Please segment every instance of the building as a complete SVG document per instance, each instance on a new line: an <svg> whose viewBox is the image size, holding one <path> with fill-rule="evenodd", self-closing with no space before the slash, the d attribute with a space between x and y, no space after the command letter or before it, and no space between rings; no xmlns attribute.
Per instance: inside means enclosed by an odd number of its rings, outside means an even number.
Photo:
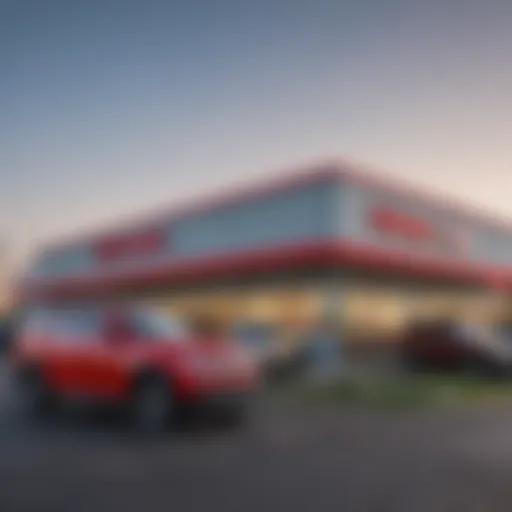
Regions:
<svg viewBox="0 0 512 512"><path fill-rule="evenodd" d="M228 324L250 319L267 322L285 329L300 328L323 317L327 312L342 325L345 339L355 346L396 339L406 321L417 315L446 316L468 316L486 323L508 319L508 295L512 287L512 228L484 215L370 175L341 161L310 168L267 184L232 193L177 211L168 212L102 233L42 249L29 271L23 290L25 300L38 298L68 300L113 297L144 298L186 317L207 313Z"/></svg>

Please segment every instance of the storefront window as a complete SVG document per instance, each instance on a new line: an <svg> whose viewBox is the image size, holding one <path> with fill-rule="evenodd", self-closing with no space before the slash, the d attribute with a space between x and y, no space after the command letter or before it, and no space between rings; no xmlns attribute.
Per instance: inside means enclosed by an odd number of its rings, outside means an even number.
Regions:
<svg viewBox="0 0 512 512"><path fill-rule="evenodd" d="M344 330L347 342L356 341L379 342L391 340L399 334L408 318L411 303L406 293L398 293L392 290L358 289L348 289L345 294L343 304L343 320Z"/></svg>
<svg viewBox="0 0 512 512"><path fill-rule="evenodd" d="M207 317L227 328L231 329L243 322L255 322L259 324L273 326L279 333L279 337L284 339L295 338L308 326L316 322L321 317L322 301L322 292L320 288L312 286L300 288L281 288L273 287L254 289L239 289L209 290L200 292L177 294L167 298L154 300L160 309L188 321L193 321L198 318Z"/></svg>
<svg viewBox="0 0 512 512"><path fill-rule="evenodd" d="M489 325L512 319L512 308L507 312L505 299L494 293L463 290L441 290L430 287L378 286L362 283L340 283L339 301L331 301L331 318L338 319L343 331L343 338L348 342L392 343L399 340L405 326L413 319L462 319ZM292 342L298 339L314 325L325 317L326 305L326 284L312 284L299 287L271 286L254 289L242 288L187 292L156 300L162 310L190 322L205 316L233 332L235 326L245 322L254 322L272 327L278 334L279 339Z"/></svg>
<svg viewBox="0 0 512 512"><path fill-rule="evenodd" d="M401 288L373 288L361 286L350 286L345 293L343 317L346 336L349 341L392 341L398 337L407 323L411 320L419 318L426 319L451 319L476 322L481 325L491 326L497 324L505 315L505 300L494 293L464 291L434 291L417 288L413 289Z"/></svg>

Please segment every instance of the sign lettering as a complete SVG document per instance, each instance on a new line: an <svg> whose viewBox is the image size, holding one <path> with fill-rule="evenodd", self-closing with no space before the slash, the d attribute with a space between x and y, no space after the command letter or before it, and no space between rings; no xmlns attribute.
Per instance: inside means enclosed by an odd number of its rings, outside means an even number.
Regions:
<svg viewBox="0 0 512 512"><path fill-rule="evenodd" d="M427 247L456 252L463 252L467 249L468 240L467 235L464 230L460 229L453 225L431 222L413 215L393 209L392 207L384 206L372 209L369 215L368 223L374 231L393 239L405 241L421 247Z"/></svg>
<svg viewBox="0 0 512 512"><path fill-rule="evenodd" d="M106 238L100 241L96 246L95 251L99 259L104 262L110 262L148 255L156 253L162 249L164 244L164 238L159 230L153 230L140 233L125 235L118 235Z"/></svg>

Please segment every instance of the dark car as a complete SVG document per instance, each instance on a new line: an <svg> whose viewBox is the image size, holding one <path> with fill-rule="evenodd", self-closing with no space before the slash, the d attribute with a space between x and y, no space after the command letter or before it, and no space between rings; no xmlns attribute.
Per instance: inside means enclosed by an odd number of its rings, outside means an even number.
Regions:
<svg viewBox="0 0 512 512"><path fill-rule="evenodd" d="M508 344L504 336L490 329L451 321L420 321L412 324L406 329L402 345L402 356L407 367L419 371L439 371L450 372L475 371L481 374L499 376L512 375L512 345Z"/></svg>

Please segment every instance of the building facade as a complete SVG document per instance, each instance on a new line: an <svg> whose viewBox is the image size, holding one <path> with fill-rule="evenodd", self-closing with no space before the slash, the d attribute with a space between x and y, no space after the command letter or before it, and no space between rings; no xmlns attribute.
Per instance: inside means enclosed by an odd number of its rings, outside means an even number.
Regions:
<svg viewBox="0 0 512 512"><path fill-rule="evenodd" d="M362 344L395 340L406 322L415 316L467 316L485 322L499 322L509 317L509 292L512 288L512 228L469 210L369 175L343 163L330 163L306 170L265 185L219 197L208 202L134 222L111 231L44 248L35 259L24 282L22 300L84 300L116 297L145 299L185 317L208 314L229 325L250 319L273 324L285 330L301 329L328 314L340 322L347 342Z"/></svg>

